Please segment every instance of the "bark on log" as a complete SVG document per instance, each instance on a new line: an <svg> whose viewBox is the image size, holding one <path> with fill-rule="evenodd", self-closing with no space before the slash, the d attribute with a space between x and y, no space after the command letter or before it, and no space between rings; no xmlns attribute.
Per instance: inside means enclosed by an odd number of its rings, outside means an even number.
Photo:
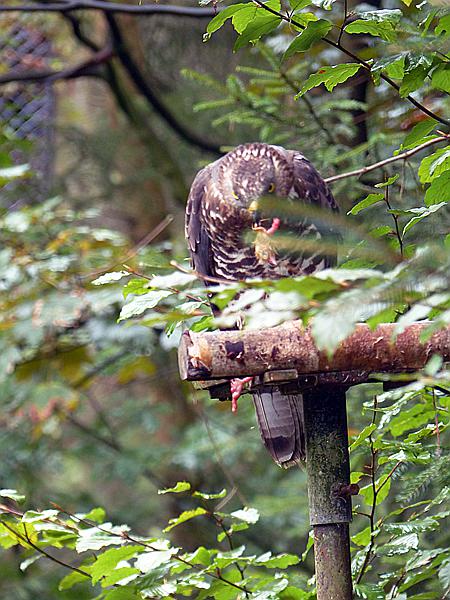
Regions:
<svg viewBox="0 0 450 600"><path fill-rule="evenodd" d="M179 349L179 367L182 380L213 380L263 374L269 371L295 369L299 375L361 370L365 372L400 372L421 369L433 354L441 355L445 361L450 360L450 327L438 331L425 343L420 342L420 335L430 322L415 323L393 338L395 324L381 324L373 331L365 324L358 325L354 333L342 342L331 357L316 347L309 328L304 328L300 321L291 321L276 327L254 331L221 331L198 333L187 331L183 334Z"/></svg>

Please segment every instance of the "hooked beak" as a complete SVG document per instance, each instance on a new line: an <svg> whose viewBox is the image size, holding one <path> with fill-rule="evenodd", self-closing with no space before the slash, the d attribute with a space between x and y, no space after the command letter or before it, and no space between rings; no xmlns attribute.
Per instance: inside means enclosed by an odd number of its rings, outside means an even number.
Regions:
<svg viewBox="0 0 450 600"><path fill-rule="evenodd" d="M259 225L261 218L261 214L259 210L258 209L258 201L254 201L249 205L248 209L251 214L252 214L253 224L255 225Z"/></svg>

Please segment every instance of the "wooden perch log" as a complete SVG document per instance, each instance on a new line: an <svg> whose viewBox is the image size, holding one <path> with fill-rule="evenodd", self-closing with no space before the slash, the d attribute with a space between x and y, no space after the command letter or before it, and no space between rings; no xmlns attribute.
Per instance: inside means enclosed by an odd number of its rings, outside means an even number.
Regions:
<svg viewBox="0 0 450 600"><path fill-rule="evenodd" d="M198 333L187 331L183 334L179 349L179 366L181 379L193 381L261 375L274 371L290 371L298 376L305 375L360 372L359 382L369 379L372 372L404 372L422 368L433 354L441 355L445 361L450 360L450 327L438 331L425 343L420 342L420 333L431 324L427 322L414 323L394 338L395 324L382 324L372 331L366 324L359 324L352 335L344 340L331 357L317 348L309 329L304 327L300 321L291 321L276 327L261 330L221 331ZM292 375L287 379L295 379Z"/></svg>

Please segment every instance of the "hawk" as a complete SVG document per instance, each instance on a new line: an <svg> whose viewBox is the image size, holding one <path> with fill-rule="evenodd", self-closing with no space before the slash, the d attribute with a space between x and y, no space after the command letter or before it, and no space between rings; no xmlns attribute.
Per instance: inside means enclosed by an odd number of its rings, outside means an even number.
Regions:
<svg viewBox="0 0 450 600"><path fill-rule="evenodd" d="M253 278L277 279L283 277L310 274L334 264L336 249L325 255L319 246L320 240L328 234L333 234L332 227L323 218L313 216L321 209L338 211L336 203L321 175L301 153L277 146L260 143L249 143L241 145L201 170L194 179L189 195L186 210L186 235L193 267L201 276L229 280L243 280ZM277 464L287 468L305 459L305 446L302 411L303 404L301 394L285 394L277 386L251 390L261 436L266 447ZM239 397L244 383L252 378L232 381L231 390L234 402ZM264 214L264 202L266 198L272 199L270 213Z"/></svg>

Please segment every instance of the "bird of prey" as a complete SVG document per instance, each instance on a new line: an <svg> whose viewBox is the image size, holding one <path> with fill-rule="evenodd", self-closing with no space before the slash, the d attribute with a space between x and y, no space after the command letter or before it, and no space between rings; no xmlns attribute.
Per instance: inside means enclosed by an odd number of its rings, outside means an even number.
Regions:
<svg viewBox="0 0 450 600"><path fill-rule="evenodd" d="M325 255L319 246L320 240L333 231L329 221L304 214L311 210L338 210L334 198L320 174L301 153L277 146L260 143L250 143L241 145L201 170L194 179L188 199L186 211L186 235L193 267L201 276L229 280L243 280L256 277L269 279L310 274L334 264L335 250ZM284 393L277 387L251 389L261 436L266 447L278 465L286 468L305 460L305 449L302 410L303 404L301 395ZM234 402L241 392L243 383L249 381L251 377L230 383ZM267 196L272 199L270 214L264 214L264 200ZM278 239L289 239L291 244L276 243Z"/></svg>

